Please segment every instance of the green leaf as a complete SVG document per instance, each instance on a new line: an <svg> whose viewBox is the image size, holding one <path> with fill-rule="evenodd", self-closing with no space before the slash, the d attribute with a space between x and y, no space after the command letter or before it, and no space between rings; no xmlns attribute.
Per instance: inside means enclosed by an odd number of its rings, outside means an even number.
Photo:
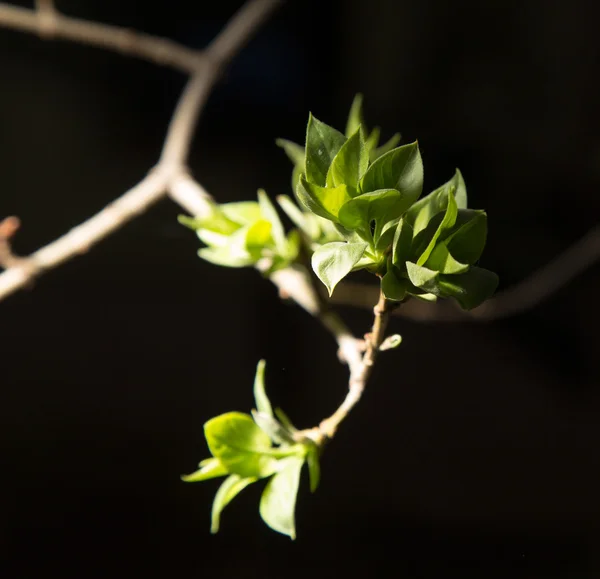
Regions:
<svg viewBox="0 0 600 579"><path fill-rule="evenodd" d="M330 296L338 282L354 269L354 267L362 257L368 246L366 243L357 243L331 242L320 247L313 253L312 260L312 266L315 273L327 288Z"/></svg>
<svg viewBox="0 0 600 579"><path fill-rule="evenodd" d="M281 461L282 469L270 479L261 496L259 511L264 522L272 529L288 536L294 540L296 535L295 526L295 507L301 471L304 459L295 457L290 457Z"/></svg>
<svg viewBox="0 0 600 579"><path fill-rule="evenodd" d="M211 517L211 534L217 534L220 524L220 517L223 510L245 487L257 480L256 478L248 477L241 477L233 473L222 483L217 492L213 501Z"/></svg>
<svg viewBox="0 0 600 579"><path fill-rule="evenodd" d="M380 127L374 127L370 134L366 139L365 145L370 155L370 161L373 162L377 158L374 154L379 142L380 134Z"/></svg>
<svg viewBox="0 0 600 579"><path fill-rule="evenodd" d="M390 221L385 222L379 233L378 238L375 239L376 249L380 251L384 251L392 244L398 227L401 219L397 218Z"/></svg>
<svg viewBox="0 0 600 579"><path fill-rule="evenodd" d="M347 188L344 184L334 188L326 188L309 182L301 175L298 185L296 193L300 202L306 209L319 216L338 223L338 213L340 209L345 203L351 199Z"/></svg>
<svg viewBox="0 0 600 579"><path fill-rule="evenodd" d="M259 412L272 416L273 416L272 407L266 393L264 383L264 377L266 361L262 358L257 365L254 383L254 387L253 391L255 400L256 408Z"/></svg>
<svg viewBox="0 0 600 579"><path fill-rule="evenodd" d="M222 234L206 229L197 229L196 232L198 238L204 243L209 246L218 247L226 247L230 242L230 235L226 235Z"/></svg>
<svg viewBox="0 0 600 579"><path fill-rule="evenodd" d="M439 295L438 280L439 273L411 262L406 262L407 272L411 283L427 292Z"/></svg>
<svg viewBox="0 0 600 579"><path fill-rule="evenodd" d="M446 210L448 201L448 195L452 190L458 208L466 208L467 199L465 183L458 168L453 178L443 185L426 196L415 202L413 206L407 211L406 218L409 223L413 226L415 236L421 231L425 229L433 217L437 214Z"/></svg>
<svg viewBox="0 0 600 579"><path fill-rule="evenodd" d="M410 258L411 249L413 238L413 230L411 225L403 217L400 221L396 229L393 241L393 249L392 260L393 264L398 266L403 271L405 262Z"/></svg>
<svg viewBox="0 0 600 579"><path fill-rule="evenodd" d="M208 421L204 426L205 436L211 453L220 460L230 473L239 475L243 477L255 477L259 478L268 476L277 470L277 459L272 456L271 440L267 434L260 429L249 415L236 412L231 412L216 417Z"/></svg>
<svg viewBox="0 0 600 579"><path fill-rule="evenodd" d="M395 273L393 268L388 265L388 269L381 282L381 289L386 299L399 302L405 299L407 294L408 284L406 280L398 277Z"/></svg>
<svg viewBox="0 0 600 579"><path fill-rule="evenodd" d="M327 173L334 158L347 139L342 133L322 122L310 114L307 128L305 169L306 179L311 183L325 187Z"/></svg>
<svg viewBox="0 0 600 579"><path fill-rule="evenodd" d="M468 272L459 275L445 276L440 276L439 285L445 294L455 298L463 309L470 310L478 306L493 295L497 288L498 284L498 276L494 273L488 270L477 267L471 267Z"/></svg>
<svg viewBox="0 0 600 579"><path fill-rule="evenodd" d="M219 206L221 210L227 218L236 223L242 225L248 225L262 218L261 211L258 203L254 201L244 201L242 202L234 202L222 204Z"/></svg>
<svg viewBox="0 0 600 579"><path fill-rule="evenodd" d="M314 443L307 442L308 448L306 459L309 471L310 489L313 493L317 490L320 480L319 447Z"/></svg>
<svg viewBox="0 0 600 579"><path fill-rule="evenodd" d="M392 150L378 158L369 168L361 181L360 188L363 193L383 189L395 189L400 191L405 199L408 207L416 201L421 193L423 184L423 167L417 141Z"/></svg>
<svg viewBox="0 0 600 579"><path fill-rule="evenodd" d="M363 99L363 94L357 93L354 98L351 106L346 126L345 133L346 137L353 135L358 131L361 125L364 126L364 121L362 109Z"/></svg>
<svg viewBox="0 0 600 579"><path fill-rule="evenodd" d="M394 189L384 189L363 194L349 201L343 205L339 211L338 217L342 225L351 230L356 230L366 232L370 236L371 221L376 221L376 232L379 233L384 224L397 218L407 208L407 201L400 192Z"/></svg>
<svg viewBox="0 0 600 579"><path fill-rule="evenodd" d="M285 412L280 408L275 408L275 414L279 420L289 433L296 433L298 430L293 424Z"/></svg>
<svg viewBox="0 0 600 579"><path fill-rule="evenodd" d="M288 157L294 165L299 165L304 166L305 160L305 151L304 147L298 144L288 140L280 138L281 139L276 139L276 145L282 148Z"/></svg>
<svg viewBox="0 0 600 579"><path fill-rule="evenodd" d="M342 146L330 165L326 178L326 183L328 187L336 187L342 185L347 185L350 191L357 191L359 181L367 169L369 157L362 134L359 128Z"/></svg>
<svg viewBox="0 0 600 579"><path fill-rule="evenodd" d="M251 410L252 416L255 422L271 439L271 440L277 444L292 444L295 442L292 435L271 415L253 410Z"/></svg>
<svg viewBox="0 0 600 579"><path fill-rule="evenodd" d="M439 272L443 274L458 274L466 272L469 268L469 264L461 263L454 258L448 248L447 243L442 241L437 244L424 265L428 268Z"/></svg>
<svg viewBox="0 0 600 579"><path fill-rule="evenodd" d="M455 226L445 241L449 251L458 261L473 265L480 257L485 246L487 235L487 216L484 211L474 210L459 209L457 219Z"/></svg>
<svg viewBox="0 0 600 579"><path fill-rule="evenodd" d="M277 211L263 189L258 189L258 197L261 214L271 225L271 230L270 232L276 247L277 251L280 255L285 255L287 251L287 244L285 232Z"/></svg>
<svg viewBox="0 0 600 579"><path fill-rule="evenodd" d="M380 157L393 149L397 146L401 139L401 133L395 133L388 141L379 147L376 148L370 152L370 161L373 162Z"/></svg>
<svg viewBox="0 0 600 579"><path fill-rule="evenodd" d="M226 468L219 459L213 457L200 463L201 468L192 474L186 475L182 475L181 479L186 482L199 482L226 475L228 472Z"/></svg>
<svg viewBox="0 0 600 579"><path fill-rule="evenodd" d="M285 195L279 195L276 199L285 213L290 219L309 239L314 240L318 238L320 233L320 229L318 224L311 214L306 214L301 210L298 207L291 198Z"/></svg>
<svg viewBox="0 0 600 579"><path fill-rule="evenodd" d="M229 267L245 267L253 264L255 260L248 255L232 255L229 248L208 248L201 248L198 252L199 257L214 264Z"/></svg>
<svg viewBox="0 0 600 579"><path fill-rule="evenodd" d="M210 203L210 214L201 218L198 217L192 218L182 215L178 216L178 221L182 224L192 229L208 229L212 231L226 235L231 234L239 228L239 225L227 217L220 208L220 207L213 203Z"/></svg>
<svg viewBox="0 0 600 579"><path fill-rule="evenodd" d="M454 226L456 222L458 211L457 205L452 191L451 190L447 192L448 198L446 211L444 216L424 251L419 257L417 261L417 266L424 266L434 249L440 237Z"/></svg>
<svg viewBox="0 0 600 579"><path fill-rule="evenodd" d="M232 248L236 246L237 241L233 241L239 234L239 249L243 251L244 249L251 252L256 251L260 252L272 239L273 228L271 223L265 219L261 219L248 226L246 226L231 236L232 240L231 244Z"/></svg>

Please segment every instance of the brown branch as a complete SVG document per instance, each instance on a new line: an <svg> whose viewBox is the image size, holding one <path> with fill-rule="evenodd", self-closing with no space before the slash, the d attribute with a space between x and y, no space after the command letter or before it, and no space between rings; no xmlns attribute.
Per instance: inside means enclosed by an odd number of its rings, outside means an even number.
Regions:
<svg viewBox="0 0 600 579"><path fill-rule="evenodd" d="M23 8L0 2L0 27L38 34L41 38L61 39L98 47L180 70L186 72L192 72L196 67L202 52L181 45L170 40L138 32L122 27L88 21L63 15L55 10L52 2L40 0L36 3L37 10Z"/></svg>
<svg viewBox="0 0 600 579"><path fill-rule="evenodd" d="M192 214L200 214L207 210L210 204L210 198L199 185L191 180L185 166L195 126L203 105L223 68L275 8L280 4L280 0L250 0L234 16L206 50L195 54L192 68L194 72L180 98L169 126L160 160L151 172L139 183L97 214L33 254L5 270L0 276L0 300L17 290L27 285L40 274L86 251L169 193L172 198ZM107 32L108 44L114 46L115 37L111 27L100 26L100 30ZM13 9L0 4L0 23L7 25L6 13ZM165 46L155 38L150 44L144 44L147 56L149 46ZM16 13L21 15L21 24L28 21L21 12L31 13L18 8ZM65 17L55 15L56 20L63 25ZM76 34L67 37L77 41ZM39 32L39 23L33 28ZM16 28L28 29L25 25Z"/></svg>
<svg viewBox="0 0 600 579"><path fill-rule="evenodd" d="M600 259L600 226L596 226L577 242L521 282L501 292L480 306L470 311L463 311L451 300L440 301L435 304L427 303L415 299L410 300L394 313L406 318L424 322L490 321L516 315L535 306L555 293ZM331 303L368 308L377 296L378 288L374 286L349 282L344 282L337 287Z"/></svg>

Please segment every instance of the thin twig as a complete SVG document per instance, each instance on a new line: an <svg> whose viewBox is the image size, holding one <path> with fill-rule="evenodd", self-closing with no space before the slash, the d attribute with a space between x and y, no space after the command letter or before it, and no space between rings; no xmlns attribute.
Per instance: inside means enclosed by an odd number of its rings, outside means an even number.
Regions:
<svg viewBox="0 0 600 579"><path fill-rule="evenodd" d="M201 186L191 181L185 166L194 129L200 113L209 93L223 68L240 48L245 44L256 29L281 2L277 0L249 0L232 18L223 30L204 52L195 52L191 68L194 72L181 96L169 126L161 157L157 165L142 181L97 214L69 232L0 274L0 300L17 290L25 286L42 273L84 252L169 193L180 205L193 214L200 214L208 209L210 201ZM4 5L0 5L0 24L11 25L7 14L18 14L17 21L28 26L13 26L22 29L39 31L39 25L29 21L32 14L37 19L36 13L20 9L15 12ZM160 46L164 46L159 39L147 38L143 54L147 55ZM101 26L98 30L107 33L108 43L95 43L114 47L116 38L114 30ZM78 35L68 33L62 36L77 41ZM65 17L55 15L61 26L65 25Z"/></svg>
<svg viewBox="0 0 600 579"><path fill-rule="evenodd" d="M110 50L125 55L149 61L156 64L171 67L188 73L194 70L201 52L181 45L170 40L135 31L122 27L88 21L63 15L53 9L52 2L36 2L38 9L33 10L15 6L5 3L0 3L0 27L34 33L44 38L61 39Z"/></svg>
<svg viewBox="0 0 600 579"><path fill-rule="evenodd" d="M600 226L596 226L577 242L568 248L546 265L537 270L521 282L501 292L480 306L470 311L463 311L451 300L440 301L435 304L414 299L407 302L394 313L405 318L426 322L477 322L490 321L516 315L537 305L555 293L592 265L600 260ZM344 282L338 285L331 301L335 304L368 308L377 296L378 290L376 286L350 282Z"/></svg>

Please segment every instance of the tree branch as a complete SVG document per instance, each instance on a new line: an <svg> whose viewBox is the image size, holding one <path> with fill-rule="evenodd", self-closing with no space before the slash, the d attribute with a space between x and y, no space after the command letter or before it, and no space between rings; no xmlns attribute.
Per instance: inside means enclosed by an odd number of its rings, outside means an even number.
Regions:
<svg viewBox="0 0 600 579"><path fill-rule="evenodd" d="M250 0L235 14L215 40L203 52L187 51L194 57L186 65L193 73L177 105L168 130L159 162L143 180L97 214L48 245L26 258L21 258L0 275L0 300L30 283L35 277L79 254L83 253L169 193L171 198L193 214L201 214L209 209L210 199L201 186L191 180L185 166L194 130L203 105L223 68L246 42L257 28L281 2L281 0ZM151 55L165 54L165 46L173 62L182 55L180 47L153 37L132 33L137 42L128 45L122 41L122 29L70 19L54 13L56 34L68 39L95 44L151 59ZM46 2L45 9L37 12L0 4L0 25L40 32L40 19L44 11L52 11L52 5ZM93 39L85 36L88 31Z"/></svg>
<svg viewBox="0 0 600 579"><path fill-rule="evenodd" d="M577 242L521 282L501 292L478 307L470 311L463 311L451 300L440 301L435 304L422 302L416 299L410 300L394 313L406 318L424 322L490 321L516 315L535 306L559 290L600 259L600 226L596 226ZM350 282L344 282L338 285L331 301L336 304L368 308L376 298L378 287Z"/></svg>

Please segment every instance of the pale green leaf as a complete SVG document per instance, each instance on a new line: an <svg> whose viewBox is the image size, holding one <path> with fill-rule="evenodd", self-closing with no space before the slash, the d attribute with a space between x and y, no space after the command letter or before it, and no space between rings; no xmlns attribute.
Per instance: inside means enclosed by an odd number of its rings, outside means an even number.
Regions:
<svg viewBox="0 0 600 579"><path fill-rule="evenodd" d="M335 287L354 267L362 257L368 247L366 243L357 243L333 242L320 247L313 253L312 260L312 266L315 273L328 289L329 295L331 295Z"/></svg>
<svg viewBox="0 0 600 579"><path fill-rule="evenodd" d="M211 419L204 426L205 436L211 453L220 460L230 473L237 474L244 477L263 477L268 476L277 470L277 461L273 456L270 437L258 427L249 415L236 412L231 412Z"/></svg>
<svg viewBox="0 0 600 579"><path fill-rule="evenodd" d="M345 130L345 134L348 138L356 133L359 129L361 125L364 126L364 121L362 109L363 99L363 94L357 93L354 98L351 106Z"/></svg>
<svg viewBox="0 0 600 579"><path fill-rule="evenodd" d="M296 535L295 524L295 509L301 471L304 462L304 458L291 457L281 460L281 470L270 479L261 496L259 511L264 522L272 529L288 536L294 540Z"/></svg>
<svg viewBox="0 0 600 579"><path fill-rule="evenodd" d="M266 362L264 359L260 359L257 365L254 383L254 396L257 411L271 416L273 416L272 407L265 391L264 378Z"/></svg>
<svg viewBox="0 0 600 579"><path fill-rule="evenodd" d="M320 233L320 228L318 222L313 218L313 214L307 214L300 210L291 198L285 195L279 195L276 199L283 210L298 229L304 233L309 239L313 240L318 238Z"/></svg>
<svg viewBox="0 0 600 579"><path fill-rule="evenodd" d="M298 144L288 140L280 138L281 139L276 139L277 146L281 147L294 165L301 165L303 168L305 161L305 151L304 147Z"/></svg>
<svg viewBox="0 0 600 579"><path fill-rule="evenodd" d="M395 133L388 141L379 147L376 148L370 152L370 161L373 162L380 157L393 149L397 146L401 139L401 133Z"/></svg>
<svg viewBox="0 0 600 579"><path fill-rule="evenodd" d="M255 422L271 439L271 440L277 444L293 444L294 442L293 436L271 415L265 413L252 410L252 416Z"/></svg>
<svg viewBox="0 0 600 579"><path fill-rule="evenodd" d="M223 481L216 494L213 501L211 517L211 533L214 534L218 532L220 525L220 517L223 509L246 487L258 479L250 477L241 477L235 474L233 474Z"/></svg>
<svg viewBox="0 0 600 579"><path fill-rule="evenodd" d="M224 248L214 248L209 247L205 248L201 248L198 252L199 257L214 264L229 267L243 267L251 265L256 261L248 255L239 255L241 254L232 255L228 247Z"/></svg>
<svg viewBox="0 0 600 579"><path fill-rule="evenodd" d="M240 202L234 202L222 204L219 207L226 217L232 221L241 225L248 225L262 218L261 211L258 203L254 201L244 201Z"/></svg>
<svg viewBox="0 0 600 579"><path fill-rule="evenodd" d="M215 457L205 460L200 463L201 468L192 474L186 475L182 475L181 479L186 482L199 482L226 475L228 472L226 468L219 459Z"/></svg>
<svg viewBox="0 0 600 579"><path fill-rule="evenodd" d="M345 203L351 199L347 188L344 184L334 188L322 187L309 182L301 175L296 192L299 201L306 209L319 216L337 223L339 210Z"/></svg>
<svg viewBox="0 0 600 579"><path fill-rule="evenodd" d="M263 189L258 189L258 197L261 214L271 225L271 234L277 250L280 255L285 255L287 250L287 245L285 232L279 216L274 206Z"/></svg>

